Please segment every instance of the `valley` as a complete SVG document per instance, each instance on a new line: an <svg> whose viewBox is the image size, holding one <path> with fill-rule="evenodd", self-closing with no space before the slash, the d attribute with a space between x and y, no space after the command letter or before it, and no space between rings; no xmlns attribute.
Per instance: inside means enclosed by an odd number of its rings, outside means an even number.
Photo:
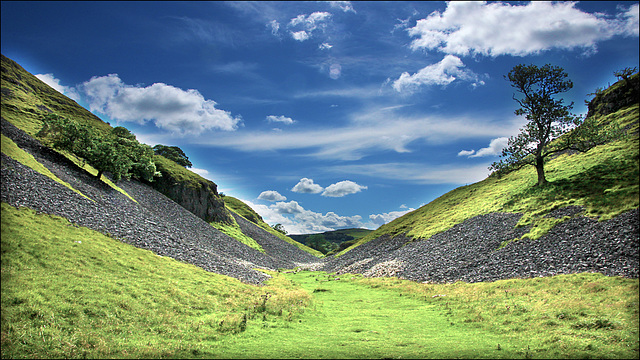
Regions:
<svg viewBox="0 0 640 360"><path fill-rule="evenodd" d="M47 86L3 55L2 82L2 357L303 358L558 358L634 358L638 356L638 103L607 106L608 112L592 115L604 123L620 123L628 135L583 154L564 153L548 162L549 186L534 187L533 169L523 169L455 189L428 204L373 231L340 234L342 244L321 252L275 230L241 200L218 194L216 184L156 154L161 183L133 179L111 180L71 154L49 148L37 135L42 117L55 109L76 121L108 131L110 127L70 100L51 96ZM604 95L612 102L628 93L626 81L615 85ZM631 79L637 93L638 73ZM323 240L331 243L331 235L323 234Z"/></svg>

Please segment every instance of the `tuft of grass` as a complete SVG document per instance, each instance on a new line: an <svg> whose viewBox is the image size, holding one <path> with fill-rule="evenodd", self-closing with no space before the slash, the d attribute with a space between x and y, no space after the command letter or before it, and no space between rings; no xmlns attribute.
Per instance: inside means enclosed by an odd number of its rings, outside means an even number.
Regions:
<svg viewBox="0 0 640 360"><path fill-rule="evenodd" d="M232 216L233 224L229 225L229 224L218 223L214 222L210 223L212 226L229 236L244 244L261 252L265 253L264 249L252 238L244 234L241 230L239 226Z"/></svg>

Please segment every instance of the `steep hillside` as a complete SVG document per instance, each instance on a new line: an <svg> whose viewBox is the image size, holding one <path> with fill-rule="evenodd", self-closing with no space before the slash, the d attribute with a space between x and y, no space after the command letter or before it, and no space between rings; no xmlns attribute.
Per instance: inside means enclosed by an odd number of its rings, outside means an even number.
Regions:
<svg viewBox="0 0 640 360"><path fill-rule="evenodd" d="M602 271L612 273L620 271L628 276L638 276L638 233L637 210L639 204L638 127L638 101L622 95L636 96L639 77L637 73L628 81L619 81L597 97L603 101L615 99L617 104L602 105L596 101L591 102L590 109L610 109L604 112L591 112L602 123L615 122L628 131L626 136L613 142L597 147L586 153L565 153L549 161L546 168L550 185L543 187L536 187L535 169L531 167L512 172L502 177L492 176L480 182L455 189L424 206L379 228L340 253L326 265L326 270L365 272L380 274L398 274L410 278L432 281L450 281L467 278L471 281L483 281L482 271L492 263L500 265L488 272L505 273L515 260L521 265L528 262L536 263L531 272L515 265L513 276L529 277L539 273L551 274L566 271ZM557 257L551 271L543 271L533 254L526 253L525 246L534 245ZM555 247L564 238L556 233L565 230L571 244L596 241L592 237L598 234L600 241L590 245L578 254ZM606 219L616 223L622 235L604 229L610 226ZM621 250L613 255L607 249L613 241L621 241L615 247ZM574 269L570 259L577 256L584 261ZM617 258L616 262L608 265L598 259L606 256L609 261ZM508 220L502 219L500 213L514 214ZM512 255L501 260L497 260L501 253ZM435 266L438 270L428 270L424 267ZM430 249L439 238L436 249ZM582 223L585 228L581 229L576 223ZM499 274L488 278L502 278ZM407 254L413 248L414 255ZM552 269L559 266L565 270Z"/></svg>
<svg viewBox="0 0 640 360"><path fill-rule="evenodd" d="M235 218L238 219L238 217L242 218L253 224L263 231L284 241L306 252L315 256L320 257L324 254L301 243L284 234L275 230L265 222L260 215L240 200L230 196L225 196L223 197L226 207L233 213Z"/></svg>
<svg viewBox="0 0 640 360"><path fill-rule="evenodd" d="M40 117L53 108L79 122L91 123L108 131L110 126L55 91L7 58L2 57L2 202L18 207L28 207L39 212L58 215L69 219L72 223L102 232L132 245L199 266L207 270L227 275L252 283L263 282L269 276L253 269L258 268L268 269L291 268L298 264L319 261L316 257L260 229L251 234L260 237L261 244L257 244L255 239L246 236L230 237L210 225L240 227L218 194L214 183L160 156L155 157L156 166L163 176L147 184L132 180L122 180L115 184L104 176L100 179L95 178L96 172L73 156L49 149L33 137L41 125ZM57 94L51 98L47 95L53 92Z"/></svg>

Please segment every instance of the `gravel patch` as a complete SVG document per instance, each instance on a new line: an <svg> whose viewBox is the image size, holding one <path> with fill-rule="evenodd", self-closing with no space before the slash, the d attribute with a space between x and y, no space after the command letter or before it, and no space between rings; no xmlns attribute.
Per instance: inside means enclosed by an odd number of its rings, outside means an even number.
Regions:
<svg viewBox="0 0 640 360"><path fill-rule="evenodd" d="M72 223L92 229L143 249L201 267L206 270L234 277L248 283L259 284L270 277L254 268L274 270L283 267L294 267L296 262L309 262L318 258L310 259L300 250L279 239L287 248L287 252L264 254L241 243L219 231L165 196L146 185L136 181L121 180L116 184L138 201L137 203L85 172L63 156L43 146L39 142L2 118L2 133L31 154L57 176L93 200L88 200L70 189L2 154L1 177L1 200L15 207L29 207L39 212L65 217ZM275 239L262 240L270 248L277 248ZM261 229L252 229L257 234Z"/></svg>
<svg viewBox="0 0 640 360"><path fill-rule="evenodd" d="M75 224L93 229L133 245L198 266L206 270L234 277L248 283L259 284L270 277L254 268L274 270L299 266L304 269L343 273L361 273L367 276L394 276L415 281L441 283L460 281L475 282L514 278L526 278L583 272L598 272L606 275L638 278L639 242L639 215L637 209L603 222L583 216L584 208L574 206L558 209L547 215L554 218L573 217L555 227L546 235L536 240L518 240L498 250L502 242L520 237L528 231L527 227L515 228L521 214L495 213L474 217L428 239L417 241L405 236L382 236L356 248L337 258L319 259L278 238L239 216L234 216L244 234L253 238L266 252L262 253L227 236L149 186L136 181L122 180L117 184L139 202L134 202L76 166L66 158L47 148L2 118L2 133L27 151L59 177L93 200L89 200L62 185L2 154L1 177L1 200L15 207L25 206L40 212L64 217Z"/></svg>

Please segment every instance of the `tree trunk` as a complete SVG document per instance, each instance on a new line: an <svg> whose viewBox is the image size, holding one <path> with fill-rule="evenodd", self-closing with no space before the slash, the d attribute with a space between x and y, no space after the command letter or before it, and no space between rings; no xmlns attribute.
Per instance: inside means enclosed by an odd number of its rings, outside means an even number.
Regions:
<svg viewBox="0 0 640 360"><path fill-rule="evenodd" d="M538 179L537 186L541 186L547 183L544 172L544 160L542 156L537 156L536 159L536 165L535 165L537 172Z"/></svg>

